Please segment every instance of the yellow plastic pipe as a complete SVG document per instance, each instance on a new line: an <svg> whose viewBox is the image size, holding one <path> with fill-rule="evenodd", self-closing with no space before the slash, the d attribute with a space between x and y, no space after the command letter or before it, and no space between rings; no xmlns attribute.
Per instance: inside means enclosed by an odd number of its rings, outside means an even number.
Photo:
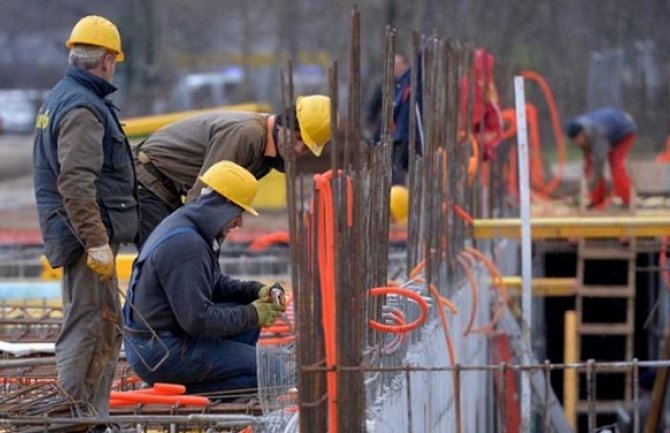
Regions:
<svg viewBox="0 0 670 433"><path fill-rule="evenodd" d="M221 111L243 111L265 113L270 113L272 109L271 105L266 103L249 103L214 107L209 109L185 111L166 114L123 119L121 123L126 134L130 138L138 138L148 136L156 130L170 123L200 114Z"/></svg>
<svg viewBox="0 0 670 433"><path fill-rule="evenodd" d="M533 278L531 282L532 292L533 296L546 297L566 297L575 295L575 278L556 278L550 277L548 278ZM503 276L502 281L509 290L512 296L519 296L521 289L521 276Z"/></svg>

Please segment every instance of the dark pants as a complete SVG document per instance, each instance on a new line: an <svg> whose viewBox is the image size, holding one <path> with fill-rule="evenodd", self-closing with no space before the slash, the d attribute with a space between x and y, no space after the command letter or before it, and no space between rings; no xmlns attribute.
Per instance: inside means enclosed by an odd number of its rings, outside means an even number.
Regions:
<svg viewBox="0 0 670 433"><path fill-rule="evenodd" d="M179 335L162 332L159 338L169 350L169 356L155 371L151 371L166 354L166 348L151 336L125 333L125 350L127 359L137 375L150 385L160 381L185 385L188 393L207 393L238 389L257 388L257 369L256 346L260 333L260 329L254 329L234 336L214 338L199 338L187 335Z"/></svg>
<svg viewBox="0 0 670 433"><path fill-rule="evenodd" d="M175 210L165 203L160 198L140 184L138 187L138 195L140 203L140 209L141 213L139 235L139 241L136 245L138 252L146 240L158 224Z"/></svg>
<svg viewBox="0 0 670 433"><path fill-rule="evenodd" d="M408 169L409 154L408 149L408 143L404 141L394 141L392 151L392 178L391 185L405 185L405 180Z"/></svg>
<svg viewBox="0 0 670 433"><path fill-rule="evenodd" d="M74 263L64 266L62 294L64 308L62 329L55 345L58 383L69 396L80 403L83 408L95 410L92 414L100 416L108 416L110 390L121 344L123 323L116 275L109 281L101 282L97 275L86 265L87 254L82 254ZM112 245L115 257L119 245Z"/></svg>

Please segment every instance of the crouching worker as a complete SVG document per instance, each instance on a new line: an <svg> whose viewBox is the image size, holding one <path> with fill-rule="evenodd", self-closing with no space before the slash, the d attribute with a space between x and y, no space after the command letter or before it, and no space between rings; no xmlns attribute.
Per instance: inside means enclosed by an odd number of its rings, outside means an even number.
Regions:
<svg viewBox="0 0 670 433"><path fill-rule="evenodd" d="M243 211L257 215L251 204L257 192L257 182L253 175L240 166L229 161L220 161L205 172L201 178L206 187L198 197L181 208L160 223L148 238L135 262L124 308L125 330L124 345L128 361L138 376L148 383L163 382L183 384L189 393L204 393L257 387L256 345L262 326L269 326L285 309L284 302L274 303L269 295L270 287L254 281L240 281L221 273L218 259L220 246L229 231L242 225Z"/></svg>

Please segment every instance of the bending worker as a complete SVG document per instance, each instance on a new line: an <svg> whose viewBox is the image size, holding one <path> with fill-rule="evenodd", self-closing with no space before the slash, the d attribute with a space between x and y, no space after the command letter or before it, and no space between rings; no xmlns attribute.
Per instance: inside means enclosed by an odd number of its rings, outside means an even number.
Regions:
<svg viewBox="0 0 670 433"><path fill-rule="evenodd" d="M290 124L281 114L270 114L230 112L220 112L199 115L170 124L158 130L135 149L135 163L139 186L139 194L142 211L139 247L143 244L156 225L182 204L198 195L203 185L197 178L216 162L224 160L232 161L250 171L256 179L262 178L273 168L284 172L284 160L288 155L286 127ZM330 98L320 95L297 97L295 108L295 118L297 137L295 152L299 156L310 150L317 158L331 137L331 125Z"/></svg>
<svg viewBox="0 0 670 433"><path fill-rule="evenodd" d="M269 326L285 309L285 301L274 303L269 295L271 288L258 282L237 280L221 273L218 259L220 246L229 231L242 225L243 211L257 215L251 204L257 191L257 180L247 170L229 161L221 161L211 167L200 179L205 186L201 194L162 221L149 237L135 263L124 309L126 330L124 342L128 361L138 376L148 383L163 382L184 384L190 394L256 387L256 348L261 326Z"/></svg>
<svg viewBox="0 0 670 433"><path fill-rule="evenodd" d="M33 166L35 195L46 256L52 267L63 267L62 295L64 308L63 325L55 346L58 384L71 398L94 410L96 416L107 416L110 390L121 343L122 319L115 265L115 259L120 243L132 243L137 233L139 213L137 203L131 150L117 117L116 107L106 98L117 89L112 83L117 63L125 59L117 26L101 16L86 16L75 25L66 44L69 49L69 63L64 76L51 91L37 115L33 155Z"/></svg>
<svg viewBox="0 0 670 433"><path fill-rule="evenodd" d="M637 125L629 114L617 108L609 107L589 112L572 120L567 124L566 131L572 142L583 150L585 161L585 171L588 181L587 185L590 195L590 202L589 207L598 207L605 204L606 194L606 188L604 174L605 158L609 161L615 192L622 200L625 206L629 205L631 184L625 165L625 160L635 141Z"/></svg>

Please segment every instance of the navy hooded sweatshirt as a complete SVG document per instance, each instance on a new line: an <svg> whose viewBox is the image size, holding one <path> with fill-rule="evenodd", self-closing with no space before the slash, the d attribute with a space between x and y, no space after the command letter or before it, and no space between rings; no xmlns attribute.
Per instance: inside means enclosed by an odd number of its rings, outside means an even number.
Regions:
<svg viewBox="0 0 670 433"><path fill-rule="evenodd" d="M235 335L259 326L257 313L251 302L257 299L259 290L264 284L253 281L241 281L221 273L218 259L219 251L216 237L220 230L241 213L241 208L213 191L200 196L176 211L160 223L147 240L143 247L142 252L152 251L139 267L135 266L133 273L136 280L133 292L135 311L131 311L131 322L125 325L135 329L146 329L142 322L137 316L138 311L154 329L201 337L218 337ZM177 228L188 228L175 235L162 239ZM239 304L221 306L220 303Z"/></svg>

